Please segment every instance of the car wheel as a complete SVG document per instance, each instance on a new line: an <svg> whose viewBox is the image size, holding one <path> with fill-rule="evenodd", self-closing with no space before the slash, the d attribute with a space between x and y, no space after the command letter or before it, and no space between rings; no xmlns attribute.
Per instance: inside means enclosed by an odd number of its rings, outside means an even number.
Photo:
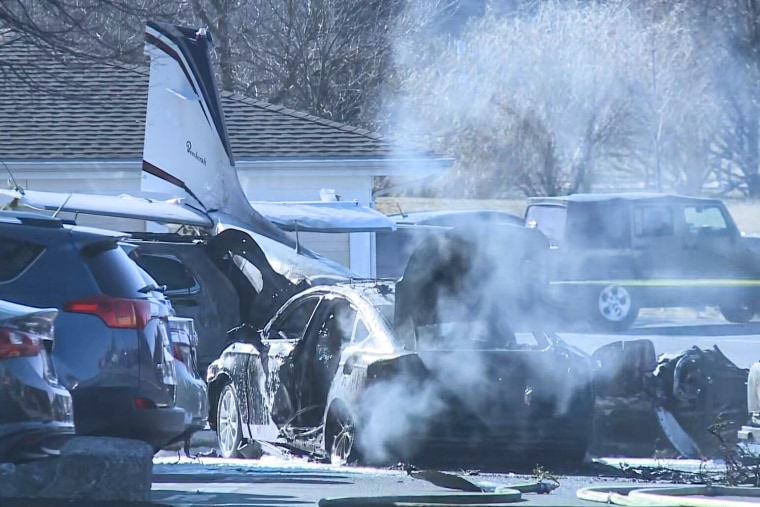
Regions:
<svg viewBox="0 0 760 507"><path fill-rule="evenodd" d="M740 323L742 324L751 321L755 313L754 309L749 303L737 306L720 306L720 310L724 318L728 321L734 323Z"/></svg>
<svg viewBox="0 0 760 507"><path fill-rule="evenodd" d="M638 316L639 309L632 295L630 290L623 286L617 285L609 285L602 288L601 291L596 292L593 311L595 324L607 330L616 331L622 331L627 329L631 326Z"/></svg>
<svg viewBox="0 0 760 507"><path fill-rule="evenodd" d="M356 424L346 409L335 408L330 411L326 428L325 449L328 454L331 464L336 465L341 465L356 464L360 462L360 455L357 445L357 439Z"/></svg>
<svg viewBox="0 0 760 507"><path fill-rule="evenodd" d="M242 428L238 400L234 390L231 384L226 384L222 390L219 399L217 410L217 434L220 454L225 458L238 458L242 456L239 450L242 439Z"/></svg>

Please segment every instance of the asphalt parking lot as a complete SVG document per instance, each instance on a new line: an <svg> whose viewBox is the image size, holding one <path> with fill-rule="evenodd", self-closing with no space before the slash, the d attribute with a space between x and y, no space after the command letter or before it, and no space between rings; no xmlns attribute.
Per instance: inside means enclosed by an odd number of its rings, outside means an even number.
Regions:
<svg viewBox="0 0 760 507"><path fill-rule="evenodd" d="M268 457L258 460L226 460L215 458L188 459L164 456L156 458L154 465L153 502L182 506L197 505L271 505L275 506L316 505L322 498L413 495L451 494L456 492L410 476L405 471L364 468L336 467L308 463L298 459L290 460ZM524 493L520 505L589 505L575 497L577 489L593 484L629 485L632 481L622 479L593 477L580 475L559 477L560 487L550 494ZM533 477L507 472L500 473L483 473L466 478L492 488L536 481Z"/></svg>

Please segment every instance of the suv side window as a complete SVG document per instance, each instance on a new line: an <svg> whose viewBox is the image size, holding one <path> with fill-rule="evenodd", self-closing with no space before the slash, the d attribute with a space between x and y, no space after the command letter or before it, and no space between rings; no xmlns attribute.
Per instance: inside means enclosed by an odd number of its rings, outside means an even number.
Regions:
<svg viewBox="0 0 760 507"><path fill-rule="evenodd" d="M635 208L634 215L634 234L639 237L653 237L674 236L674 230L673 209L666 206L643 206Z"/></svg>
<svg viewBox="0 0 760 507"><path fill-rule="evenodd" d="M135 261L156 280L159 284L166 285L168 291L189 290L196 288L197 283L192 273L182 262L175 258L167 256L148 254L140 254Z"/></svg>
<svg viewBox="0 0 760 507"><path fill-rule="evenodd" d="M267 334L267 339L291 339L296 340L302 338L306 328L314 313L321 298L317 296L294 302L290 308L286 309L272 324Z"/></svg>
<svg viewBox="0 0 760 507"><path fill-rule="evenodd" d="M728 225L720 207L716 206L685 206L683 210L685 223L688 229L693 232L703 231L707 230L711 232L724 232L728 230Z"/></svg>
<svg viewBox="0 0 760 507"><path fill-rule="evenodd" d="M29 243L8 238L0 238L0 283L12 280L21 274L27 267L33 263L42 252L44 248L42 246Z"/></svg>

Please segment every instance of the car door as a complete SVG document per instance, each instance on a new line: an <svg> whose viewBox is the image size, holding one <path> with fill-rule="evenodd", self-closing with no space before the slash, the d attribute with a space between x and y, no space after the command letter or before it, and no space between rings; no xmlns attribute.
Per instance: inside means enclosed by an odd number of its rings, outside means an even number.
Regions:
<svg viewBox="0 0 760 507"><path fill-rule="evenodd" d="M343 350L351 341L357 313L347 300L340 296L326 297L322 305L321 311L317 313L303 340L303 354L297 358L299 362L295 369L294 385L297 395L298 424L303 427L315 427L321 424L332 384L337 372Z"/></svg>
<svg viewBox="0 0 760 507"><path fill-rule="evenodd" d="M316 294L310 294L292 300L280 310L262 332L260 356L262 361L261 368L265 375L264 402L272 421L279 427L291 423L298 409L297 389L299 373L296 369L305 353L303 339L312 320L319 308L323 296ZM257 390L251 389L251 395L255 396ZM251 400L252 406L256 406L256 400Z"/></svg>
<svg viewBox="0 0 760 507"><path fill-rule="evenodd" d="M682 278L683 244L678 233L677 223L675 214L676 208L669 204L642 204L634 206L633 215L633 245L638 257L638 270L642 279L650 279L675 280Z"/></svg>
<svg viewBox="0 0 760 507"><path fill-rule="evenodd" d="M717 204L687 204L678 208L684 229L683 264L685 277L709 279L733 278L740 275L738 266L733 263L736 251L735 238L739 236L734 225L726 216L725 210Z"/></svg>

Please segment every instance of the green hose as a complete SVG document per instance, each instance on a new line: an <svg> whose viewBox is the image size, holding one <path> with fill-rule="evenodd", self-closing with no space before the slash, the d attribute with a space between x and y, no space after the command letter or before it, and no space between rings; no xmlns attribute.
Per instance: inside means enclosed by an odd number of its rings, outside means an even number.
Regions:
<svg viewBox="0 0 760 507"><path fill-rule="evenodd" d="M608 487L599 487L584 488L577 491L577 497L582 500L592 502L624 506L641 507L758 507L760 502L745 500L730 500L722 497L730 496L760 499L760 490L752 488L709 486L660 487L652 488L630 487Z"/></svg>
<svg viewBox="0 0 760 507"><path fill-rule="evenodd" d="M396 496L328 498L319 500L318 507L358 507L362 506L377 507L424 507L459 506L480 506L497 507L521 501L522 494L516 490L504 490L499 493L469 493L435 494Z"/></svg>
<svg viewBox="0 0 760 507"><path fill-rule="evenodd" d="M550 493L559 485L555 482L539 481L537 482L503 486L483 485L460 476L434 470L416 470L408 473L412 477L426 481L439 487L461 491L460 493L427 494L419 495L368 497L349 497L321 499L318 503L319 507L356 507L360 506L381 507L414 507L475 506L479 505L493 507L515 503L522 500L522 493L534 493L541 494Z"/></svg>
<svg viewBox="0 0 760 507"><path fill-rule="evenodd" d="M684 507L758 507L760 502L745 500L732 500L721 498L728 496L760 499L760 490L752 488L715 486L685 486L687 487L641 489L635 490L630 493L631 498L643 499L653 502L658 502L664 505Z"/></svg>
<svg viewBox="0 0 760 507"><path fill-rule="evenodd" d="M627 506L658 507L673 504L656 504L646 500L633 498L628 495L641 487L619 486L603 486L595 487L583 488L577 491L576 495L580 500L611 505Z"/></svg>

